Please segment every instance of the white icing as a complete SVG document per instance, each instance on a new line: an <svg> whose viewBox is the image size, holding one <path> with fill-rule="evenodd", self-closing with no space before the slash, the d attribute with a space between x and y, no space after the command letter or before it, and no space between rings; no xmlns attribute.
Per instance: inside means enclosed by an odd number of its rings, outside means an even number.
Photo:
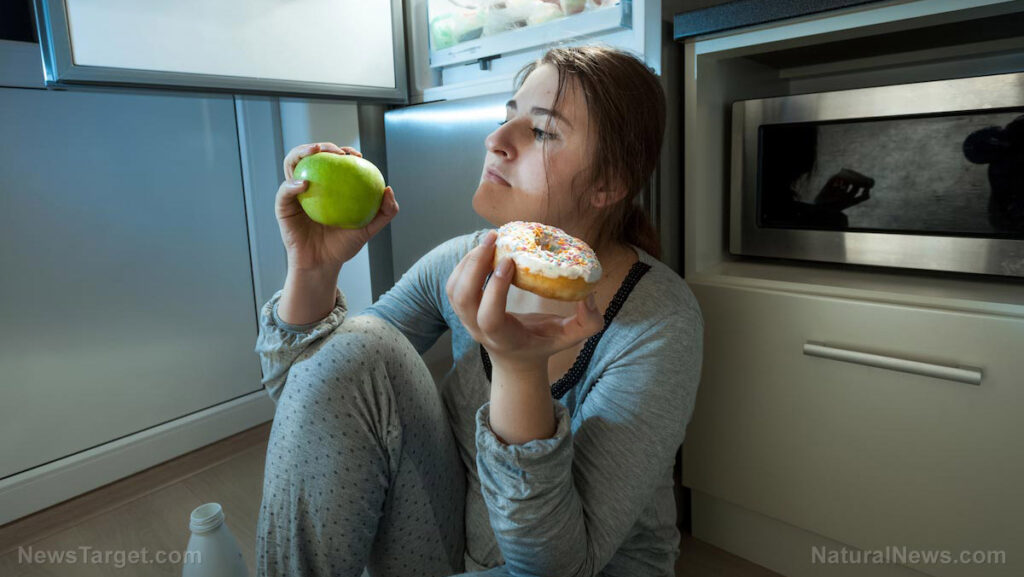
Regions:
<svg viewBox="0 0 1024 577"><path fill-rule="evenodd" d="M513 259L518 267L528 268L531 273L554 279L563 277L573 279L583 277L585 282L592 283L596 282L602 277L602 269L595 256L592 264L569 264L553 262L524 251L511 252L516 245L517 235L499 235L496 242L496 246L510 252ZM548 227L555 231L559 231L553 227ZM574 238L567 235L564 235L569 238ZM573 239L581 243L578 239Z"/></svg>

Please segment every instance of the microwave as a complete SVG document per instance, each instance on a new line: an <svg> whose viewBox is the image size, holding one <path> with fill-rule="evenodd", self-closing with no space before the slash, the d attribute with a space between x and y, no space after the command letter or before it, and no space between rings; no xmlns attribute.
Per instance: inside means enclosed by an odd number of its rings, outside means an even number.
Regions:
<svg viewBox="0 0 1024 577"><path fill-rule="evenodd" d="M738 101L732 104L729 247L733 254L865 265L1024 277L1024 72Z"/></svg>

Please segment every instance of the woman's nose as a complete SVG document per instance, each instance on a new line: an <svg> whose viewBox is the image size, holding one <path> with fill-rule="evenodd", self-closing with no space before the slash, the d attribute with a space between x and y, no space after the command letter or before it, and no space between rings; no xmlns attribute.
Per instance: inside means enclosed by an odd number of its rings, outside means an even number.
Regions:
<svg viewBox="0 0 1024 577"><path fill-rule="evenodd" d="M515 158L515 148L507 132L508 124L504 124L490 134L485 140L485 145L488 151L496 155L504 157L507 161Z"/></svg>

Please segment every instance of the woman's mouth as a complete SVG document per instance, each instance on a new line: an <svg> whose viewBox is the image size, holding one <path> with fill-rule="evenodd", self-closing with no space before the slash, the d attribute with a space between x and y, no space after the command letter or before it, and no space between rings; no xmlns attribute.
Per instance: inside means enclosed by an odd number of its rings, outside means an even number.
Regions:
<svg viewBox="0 0 1024 577"><path fill-rule="evenodd" d="M484 178L492 182L506 186L510 186L510 184L498 173L491 168L486 168Z"/></svg>

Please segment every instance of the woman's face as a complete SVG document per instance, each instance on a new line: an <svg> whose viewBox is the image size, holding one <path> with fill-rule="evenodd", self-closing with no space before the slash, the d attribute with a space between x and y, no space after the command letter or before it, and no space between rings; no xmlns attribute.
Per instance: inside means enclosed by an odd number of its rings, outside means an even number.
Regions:
<svg viewBox="0 0 1024 577"><path fill-rule="evenodd" d="M484 140L487 151L480 183L473 197L473 209L495 227L516 220L541 222L561 228L572 234L581 234L584 223L571 192L572 179L578 175L577 187L585 185L585 174L581 174L591 158L589 133L591 128L584 98L573 82L568 82L558 109L553 107L558 81L557 68L544 63L531 72L506 108L506 121Z"/></svg>

